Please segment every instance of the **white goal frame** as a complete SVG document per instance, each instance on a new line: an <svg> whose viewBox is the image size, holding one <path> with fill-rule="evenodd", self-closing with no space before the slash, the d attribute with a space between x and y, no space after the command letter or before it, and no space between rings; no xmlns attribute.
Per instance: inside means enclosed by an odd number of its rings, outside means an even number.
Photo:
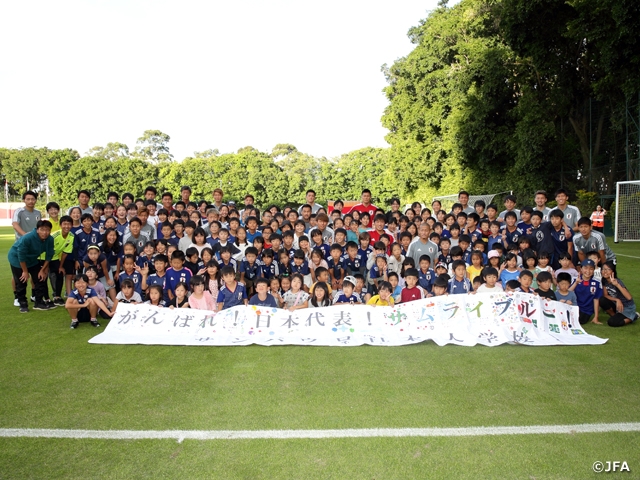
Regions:
<svg viewBox="0 0 640 480"><path fill-rule="evenodd" d="M622 181L616 183L616 188L615 209L616 207L615 215L614 238L614 243L619 243L619 241L640 241L640 235L636 238L620 238L619 229L619 222L620 202L620 185L631 184L636 184L640 186L640 179L635 181ZM640 222L639 220L638 228L640 229Z"/></svg>

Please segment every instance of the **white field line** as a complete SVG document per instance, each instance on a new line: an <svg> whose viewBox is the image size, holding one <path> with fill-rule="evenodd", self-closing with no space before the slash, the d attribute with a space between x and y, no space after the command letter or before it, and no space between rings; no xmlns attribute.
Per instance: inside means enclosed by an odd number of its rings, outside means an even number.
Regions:
<svg viewBox="0 0 640 480"><path fill-rule="evenodd" d="M640 422L636 423L614 423L559 425L483 427L446 428L348 429L324 430L76 430L54 429L0 429L0 437L58 438L85 439L140 440L149 439L174 439L181 443L184 439L203 440L259 439L310 439L388 437L449 437L472 436L555 434L622 432L640 432Z"/></svg>
<svg viewBox="0 0 640 480"><path fill-rule="evenodd" d="M640 259L640 257L636 256L627 255L618 253L614 253L617 255L615 256L621 256L629 258Z"/></svg>

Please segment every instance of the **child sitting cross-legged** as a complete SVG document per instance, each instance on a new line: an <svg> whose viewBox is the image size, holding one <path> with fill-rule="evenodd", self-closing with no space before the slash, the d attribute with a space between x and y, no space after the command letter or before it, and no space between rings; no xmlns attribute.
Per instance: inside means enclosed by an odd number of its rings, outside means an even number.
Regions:
<svg viewBox="0 0 640 480"><path fill-rule="evenodd" d="M69 313L71 318L71 323L70 328L75 329L78 327L80 321L89 321L95 328L100 326L96 318L98 310L102 310L108 317L112 317L115 311L110 311L101 299L97 295L95 291L88 286L88 279L85 274L75 276L75 288L69 295L66 301L65 307Z"/></svg>

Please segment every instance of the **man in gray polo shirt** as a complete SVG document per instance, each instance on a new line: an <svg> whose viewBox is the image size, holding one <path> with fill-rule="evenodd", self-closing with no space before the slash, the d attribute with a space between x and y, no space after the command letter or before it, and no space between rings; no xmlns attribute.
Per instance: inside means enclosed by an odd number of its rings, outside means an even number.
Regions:
<svg viewBox="0 0 640 480"><path fill-rule="evenodd" d="M542 221L545 222L549 220L549 214L551 210L550 208L546 206L548 199L546 191L542 190L538 190L535 194L534 199L535 206L534 209L542 213Z"/></svg>
<svg viewBox="0 0 640 480"><path fill-rule="evenodd" d="M428 255L431 259L431 265L435 265L435 260L437 257L438 251L438 247L436 244L429 240L430 230L430 226L426 222L421 224L418 230L418 237L410 244L407 255L413 258L417 265L419 265L419 260L422 255Z"/></svg>
<svg viewBox="0 0 640 480"><path fill-rule="evenodd" d="M471 206L468 205L469 199L469 193L465 191L460 191L458 195L458 201L462 206L462 212L466 213L467 214L473 213L475 212L475 208Z"/></svg>
<svg viewBox="0 0 640 480"><path fill-rule="evenodd" d="M557 203L557 207L553 208L552 210L558 209L563 212L564 216L564 220L567 225L571 228L575 230L577 227L577 223L581 216L579 209L575 206L568 204L568 200L569 196L567 190L563 189L558 189L555 194L555 199Z"/></svg>
<svg viewBox="0 0 640 480"><path fill-rule="evenodd" d="M578 225L579 235L574 235L573 240L574 247L581 262L586 259L586 254L590 252L597 252L600 257L600 267L605 261L610 260L616 263L616 257L614 253L607 244L605 236L600 232L592 230L592 221L587 217L583 217L578 220Z"/></svg>
<svg viewBox="0 0 640 480"><path fill-rule="evenodd" d="M308 190L306 193L306 204L307 204L312 207L311 208L311 214L316 214L321 207L322 209L322 205L315 203L316 194L314 190ZM302 207L305 205L301 205L298 209L298 214L302 214Z"/></svg>
<svg viewBox="0 0 640 480"><path fill-rule="evenodd" d="M20 238L35 229L38 221L42 218L41 211L34 209L38 196L36 192L28 191L21 196L26 206L16 209L12 218L12 226L15 232L15 236L16 240Z"/></svg>

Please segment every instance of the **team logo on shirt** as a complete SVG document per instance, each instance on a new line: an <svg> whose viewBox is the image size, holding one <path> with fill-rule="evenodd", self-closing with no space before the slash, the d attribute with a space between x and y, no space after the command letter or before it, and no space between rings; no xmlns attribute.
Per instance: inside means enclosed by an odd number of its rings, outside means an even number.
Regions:
<svg viewBox="0 0 640 480"><path fill-rule="evenodd" d="M542 242L544 240L545 236L543 232L539 230L536 233L536 239L538 242Z"/></svg>
<svg viewBox="0 0 640 480"><path fill-rule="evenodd" d="M592 285L590 288L590 292L591 294L595 294L596 292L596 287Z"/></svg>

